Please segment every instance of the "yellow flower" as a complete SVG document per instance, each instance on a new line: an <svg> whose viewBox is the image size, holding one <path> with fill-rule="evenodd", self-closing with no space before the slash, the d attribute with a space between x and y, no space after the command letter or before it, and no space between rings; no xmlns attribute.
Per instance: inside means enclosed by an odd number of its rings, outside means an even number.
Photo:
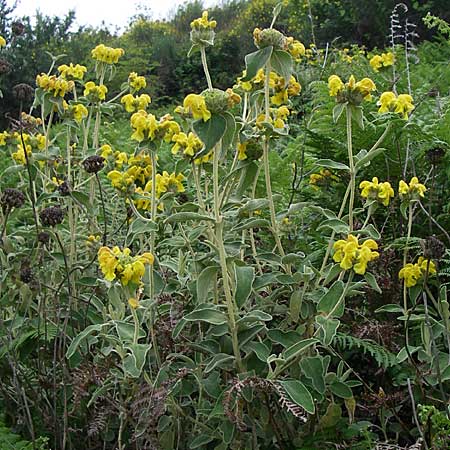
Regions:
<svg viewBox="0 0 450 450"><path fill-rule="evenodd" d="M0 36L0 48L3 47L7 46L6 45L6 41L4 37Z"/></svg>
<svg viewBox="0 0 450 450"><path fill-rule="evenodd" d="M120 57L124 55L124 50L121 48L114 48L108 47L103 44L100 44L94 48L91 52L92 58L100 62L103 62L107 64L113 64L117 63Z"/></svg>
<svg viewBox="0 0 450 450"><path fill-rule="evenodd" d="M388 53L383 53L381 57L382 59L382 63L384 67L388 67L393 65L395 61L395 55L391 52L386 52Z"/></svg>
<svg viewBox="0 0 450 450"><path fill-rule="evenodd" d="M120 103L124 104L125 110L130 113L141 110L145 110L150 102L151 104L151 97L147 94L142 94L139 96L133 96L132 94L128 94L123 96Z"/></svg>
<svg viewBox="0 0 450 450"><path fill-rule="evenodd" d="M124 286L128 285L130 281L135 284L139 284L145 272L145 265L153 264L154 258L152 254L147 252L140 255L132 256L129 248L125 248L122 250L116 246L111 249L108 247L101 247L98 251L98 257L100 268L104 276L107 281L112 281L117 278Z"/></svg>
<svg viewBox="0 0 450 450"><path fill-rule="evenodd" d="M372 68L375 72L378 72L381 67L382 67L383 63L382 57L379 55L375 55L370 59L369 63Z"/></svg>
<svg viewBox="0 0 450 450"><path fill-rule="evenodd" d="M3 131L5 132L0 133L0 146L4 146L7 145L7 138L11 137L10 136L10 135L7 131Z"/></svg>
<svg viewBox="0 0 450 450"><path fill-rule="evenodd" d="M88 97L91 101L96 102L103 100L105 100L106 96L106 94L108 90L106 86L102 84L97 86L94 82L90 81L85 84L84 95L84 96Z"/></svg>
<svg viewBox="0 0 450 450"><path fill-rule="evenodd" d="M88 111L86 107L81 104L71 105L71 112L75 121L79 123L88 115Z"/></svg>
<svg viewBox="0 0 450 450"><path fill-rule="evenodd" d="M208 19L208 12L203 10L202 17L198 18L192 21L190 25L192 29L203 30L215 29L218 23L214 20L210 21Z"/></svg>
<svg viewBox="0 0 450 450"><path fill-rule="evenodd" d="M46 74L42 73L36 77L36 82L38 86L45 91L52 93L54 97L65 97L66 93L72 90L74 86L74 81L68 81L60 77L57 78L54 74L50 76Z"/></svg>
<svg viewBox="0 0 450 450"><path fill-rule="evenodd" d="M408 185L404 180L400 180L399 185L399 193L402 200L418 200L421 196L423 199L425 193L427 189L424 185L419 182L417 177L413 177Z"/></svg>
<svg viewBox="0 0 450 450"><path fill-rule="evenodd" d="M389 182L385 182L379 183L378 178L374 177L371 182L366 180L360 183L359 188L362 189L361 193L361 197L376 200L381 203L385 206L389 205L390 198L394 197L394 192Z"/></svg>
<svg viewBox="0 0 450 450"><path fill-rule="evenodd" d="M376 90L376 87L374 82L369 78L363 78L363 79L356 83L355 86L355 90L359 91L365 100L369 101L372 99L371 92Z"/></svg>
<svg viewBox="0 0 450 450"><path fill-rule="evenodd" d="M140 76L135 72L131 72L128 77L128 83L131 88L134 92L136 92L146 87L147 83L146 84L146 79L144 76Z"/></svg>
<svg viewBox="0 0 450 450"><path fill-rule="evenodd" d="M300 41L296 40L291 37L287 38L287 45L288 51L296 62L297 62L301 61L301 57L305 55L306 51L305 47Z"/></svg>
<svg viewBox="0 0 450 450"><path fill-rule="evenodd" d="M379 101L378 100L377 105L380 106L380 107L378 111L380 113L385 113L391 111L395 105L396 100L396 96L394 92L389 91L381 94Z"/></svg>
<svg viewBox="0 0 450 450"><path fill-rule="evenodd" d="M428 276L436 274L436 268L434 262L428 260L421 256L415 264L409 263L404 266L398 273L399 279L404 279L406 287L411 287L415 286L420 279L424 277L427 273L427 267L428 269Z"/></svg>
<svg viewBox="0 0 450 450"><path fill-rule="evenodd" d="M110 145L106 144L105 144L100 147L100 155L105 159L107 159L113 152L113 151Z"/></svg>
<svg viewBox="0 0 450 450"><path fill-rule="evenodd" d="M238 153L238 160L243 160L247 159L246 151L247 147L247 143L245 142L243 143L238 143L237 147Z"/></svg>
<svg viewBox="0 0 450 450"><path fill-rule="evenodd" d="M188 94L185 98L183 102L183 107L189 111L195 120L201 119L205 122L210 119L211 113L206 106L205 99L200 95L192 94Z"/></svg>
<svg viewBox="0 0 450 450"><path fill-rule="evenodd" d="M415 108L413 104L413 99L411 95L407 94L400 94L397 98L394 112L397 113L401 114L403 119L407 119L408 118L408 114Z"/></svg>
<svg viewBox="0 0 450 450"><path fill-rule="evenodd" d="M344 89L344 84L338 75L331 75L328 80L329 94L330 96L334 97Z"/></svg>
<svg viewBox="0 0 450 450"><path fill-rule="evenodd" d="M349 270L353 267L354 272L363 275L366 271L368 262L369 262L379 257L379 253L372 250L378 250L378 245L374 240L370 239L366 240L363 244L360 245L356 236L352 235L348 235L347 240L339 240L333 244L334 251L333 260L340 263L340 267L345 270Z"/></svg>
<svg viewBox="0 0 450 450"><path fill-rule="evenodd" d="M173 145L171 150L172 154L177 154L179 150L182 150L184 155L192 157L197 153L203 148L203 143L195 134L191 132L187 135L183 132L181 132L173 135L172 140L175 144Z"/></svg>
<svg viewBox="0 0 450 450"><path fill-rule="evenodd" d="M132 297L133 298L129 298L128 301L129 306L133 309L137 309L139 306L139 302L136 298Z"/></svg>
<svg viewBox="0 0 450 450"><path fill-rule="evenodd" d="M415 108L413 104L413 98L408 94L401 94L397 96L392 92L388 91L383 93L377 103L380 107L378 111L380 113L393 112L397 113L401 115L403 119L408 119L408 114Z"/></svg>
<svg viewBox="0 0 450 450"><path fill-rule="evenodd" d="M60 73L61 78L68 80L82 80L87 70L88 69L84 66L77 64L75 66L71 62L69 66L65 65L61 65L57 68Z"/></svg>

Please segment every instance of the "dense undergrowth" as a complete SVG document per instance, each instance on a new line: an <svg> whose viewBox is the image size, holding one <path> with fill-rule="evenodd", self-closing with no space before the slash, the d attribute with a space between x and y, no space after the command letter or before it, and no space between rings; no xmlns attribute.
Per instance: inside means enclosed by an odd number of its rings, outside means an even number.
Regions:
<svg viewBox="0 0 450 450"><path fill-rule="evenodd" d="M205 13L190 24L191 60L204 70L205 84L174 107L153 109L154 99L143 93L148 80L136 72L123 76L116 68L125 51L100 44L92 50L92 69L55 57L48 73L37 74L36 89L22 83L15 88L18 116L10 116L10 127L1 134L1 249L0 395L5 424L36 442L22 448L83 449L392 449L449 449L450 317L447 288L450 281L449 156L450 129L449 46L446 22L438 22L443 38L414 47L414 32L404 7L396 7L391 17L392 47L381 50L306 46L276 30L281 4L274 8L272 26L253 31L254 48L242 63L245 70L229 89L217 89L208 67L208 51L214 44L216 22ZM32 110L21 110L32 99Z"/></svg>

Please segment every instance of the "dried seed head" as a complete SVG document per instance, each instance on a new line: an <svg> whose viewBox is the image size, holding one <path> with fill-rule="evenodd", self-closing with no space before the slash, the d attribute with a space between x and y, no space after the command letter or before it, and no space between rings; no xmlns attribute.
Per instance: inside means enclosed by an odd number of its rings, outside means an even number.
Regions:
<svg viewBox="0 0 450 450"><path fill-rule="evenodd" d="M94 155L85 159L82 163L85 170L89 173L97 173L101 170L103 169L105 160L102 156Z"/></svg>
<svg viewBox="0 0 450 450"><path fill-rule="evenodd" d="M43 244L43 245L47 245L49 243L50 237L49 233L47 232L42 231L40 232L39 232L37 237L38 241L39 242Z"/></svg>
<svg viewBox="0 0 450 450"><path fill-rule="evenodd" d="M27 284L33 281L34 278L33 273L27 262L27 264L22 265L19 273L20 279L20 281Z"/></svg>
<svg viewBox="0 0 450 450"><path fill-rule="evenodd" d="M22 101L31 101L33 98L34 93L34 89L28 84L24 83L20 83L20 84L15 85L12 90L14 96L17 100Z"/></svg>
<svg viewBox="0 0 450 450"><path fill-rule="evenodd" d="M426 240L422 241L421 240L425 259L431 259L437 261L441 259L445 252L446 248L443 242L442 242L434 236L429 236Z"/></svg>
<svg viewBox="0 0 450 450"><path fill-rule="evenodd" d="M18 208L24 205L25 199L23 193L16 189L12 188L7 188L3 191L0 202L2 207L3 212L10 211L14 208Z"/></svg>
<svg viewBox="0 0 450 450"><path fill-rule="evenodd" d="M61 196L67 196L70 194L71 190L69 183L67 181L63 181L57 188Z"/></svg>
<svg viewBox="0 0 450 450"><path fill-rule="evenodd" d="M24 33L25 29L25 25L22 22L16 21L11 24L11 30L13 35L16 36L20 36Z"/></svg>
<svg viewBox="0 0 450 450"><path fill-rule="evenodd" d="M445 149L438 147L430 149L426 152L426 156L429 161L432 165L436 165L441 163L443 158L445 155Z"/></svg>
<svg viewBox="0 0 450 450"><path fill-rule="evenodd" d="M55 226L62 223L64 216L64 212L58 204L57 206L48 207L42 210L39 215L41 221L44 226Z"/></svg>
<svg viewBox="0 0 450 450"><path fill-rule="evenodd" d="M2 58L0 58L0 74L6 74L10 72L12 68L11 64L6 60Z"/></svg>

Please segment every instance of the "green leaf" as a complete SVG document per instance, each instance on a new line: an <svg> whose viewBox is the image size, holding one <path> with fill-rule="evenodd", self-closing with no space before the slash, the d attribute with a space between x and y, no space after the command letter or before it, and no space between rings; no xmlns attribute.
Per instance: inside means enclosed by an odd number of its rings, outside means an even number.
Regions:
<svg viewBox="0 0 450 450"><path fill-rule="evenodd" d="M132 342L134 338L134 324L123 321L115 321L115 326L119 337L122 342L127 343ZM142 338L146 336L146 335L145 331L141 328L139 330L139 336L137 337Z"/></svg>
<svg viewBox="0 0 450 450"><path fill-rule="evenodd" d="M83 206L88 209L91 210L92 206L90 202L90 197L86 194L82 192L78 191L71 191L70 193L71 197L72 197Z"/></svg>
<svg viewBox="0 0 450 450"><path fill-rule="evenodd" d="M226 111L223 115L224 118L226 123L226 130L223 136L222 141L223 149L226 150L233 144L235 138L236 130L236 124L235 119L231 113L227 112Z"/></svg>
<svg viewBox="0 0 450 450"><path fill-rule="evenodd" d="M124 347L130 352L123 360L123 365L125 372L129 375L134 378L138 378L141 374L146 360L146 356L151 347L149 344L130 344Z"/></svg>
<svg viewBox="0 0 450 450"><path fill-rule="evenodd" d="M189 445L189 449L204 448L206 448L206 445L215 439L215 438L216 437L205 434L201 434L193 439Z"/></svg>
<svg viewBox="0 0 450 450"><path fill-rule="evenodd" d="M245 303L250 295L252 288L253 282L255 278L255 271L254 267L246 266L241 266L235 265L236 289L235 297L238 307L242 307Z"/></svg>
<svg viewBox="0 0 450 450"><path fill-rule="evenodd" d="M211 358L207 364L204 371L205 373L209 373L217 367L224 367L222 366L229 364L233 359L234 361L234 356L222 353L218 353Z"/></svg>
<svg viewBox="0 0 450 450"><path fill-rule="evenodd" d="M325 383L323 361L322 362L323 356L315 356L313 357L309 357L303 358L300 362L300 366L304 374L308 378L312 381L313 386L319 393L324 394L325 390Z"/></svg>
<svg viewBox="0 0 450 450"><path fill-rule="evenodd" d="M337 123L345 108L347 104L345 103L337 103L333 110L332 114L334 123Z"/></svg>
<svg viewBox="0 0 450 450"><path fill-rule="evenodd" d="M216 325L219 325L227 323L227 319L225 314L217 309L214 305L212 305L205 307L204 303L202 308L198 308L185 316L183 320L196 322L197 321L201 321Z"/></svg>
<svg viewBox="0 0 450 450"><path fill-rule="evenodd" d="M259 310L253 310L249 312L236 323L252 322L267 321L273 320L271 315Z"/></svg>
<svg viewBox="0 0 450 450"><path fill-rule="evenodd" d="M335 233L339 233L348 234L349 232L349 227L347 223L339 219L328 219L330 220L326 220L317 228L318 232L324 228L331 228Z"/></svg>
<svg viewBox="0 0 450 450"><path fill-rule="evenodd" d="M102 329L106 324L95 324L87 327L80 333L77 335L71 343L66 353L66 358L69 359L71 358L80 345L82 341L95 332L100 332Z"/></svg>
<svg viewBox="0 0 450 450"><path fill-rule="evenodd" d="M270 351L269 347L265 344L261 342L254 342L254 341L247 344L246 347L253 351L259 360L265 363L270 355Z"/></svg>
<svg viewBox="0 0 450 450"><path fill-rule="evenodd" d="M315 166L330 168L340 170L350 170L349 166L345 164L331 160L332 159L320 159L314 162Z"/></svg>
<svg viewBox="0 0 450 450"><path fill-rule="evenodd" d="M248 81L252 79L256 74L267 62L271 56L273 51L272 45L267 47L263 48L245 56L246 72L246 76L241 81Z"/></svg>
<svg viewBox="0 0 450 450"><path fill-rule="evenodd" d="M197 296L197 302L200 304L205 303L208 297L209 289L211 285L215 278L218 271L218 266L209 266L202 270L197 280L196 286Z"/></svg>
<svg viewBox="0 0 450 450"><path fill-rule="evenodd" d="M131 223L131 224L128 231L128 235L135 235L135 236L153 231L157 231L158 227L156 223L152 221L148 220L143 220L139 218L135 218Z"/></svg>
<svg viewBox="0 0 450 450"><path fill-rule="evenodd" d="M319 342L319 340L315 338L310 338L306 339L296 343L288 348L282 353L282 357L287 360L294 358L298 356L307 349L312 346Z"/></svg>
<svg viewBox="0 0 450 450"><path fill-rule="evenodd" d="M375 240L379 240L381 237L380 233L376 229L372 224L370 224L365 227L365 228L358 230L358 234L365 235Z"/></svg>
<svg viewBox="0 0 450 450"><path fill-rule="evenodd" d="M214 221L214 218L209 216L198 213L192 212L181 212L170 215L165 221L165 223L169 223L184 222L189 220L198 221L206 220L207 221Z"/></svg>
<svg viewBox="0 0 450 450"><path fill-rule="evenodd" d="M333 284L323 296L319 300L317 308L318 312L328 315L333 311L331 317L341 317L344 312L344 303L341 299L344 291L344 283L340 280L336 280ZM337 303L340 302L340 305L336 307ZM335 309L333 312L334 307Z"/></svg>
<svg viewBox="0 0 450 450"><path fill-rule="evenodd" d="M241 231L246 229L255 228L269 228L271 225L269 221L265 219L257 218L251 218L247 220L246 220L239 225L235 226L232 231Z"/></svg>
<svg viewBox="0 0 450 450"><path fill-rule="evenodd" d="M311 394L304 384L297 380L288 380L286 381L280 381L281 386L282 386L286 393L291 399L291 400L304 409L310 414L314 414L315 410L314 400Z"/></svg>
<svg viewBox="0 0 450 450"><path fill-rule="evenodd" d="M352 398L353 397L352 390L344 383L340 381L336 381L330 385L330 389L333 393L339 397L346 399Z"/></svg>
<svg viewBox="0 0 450 450"><path fill-rule="evenodd" d="M404 311L402 307L397 304L387 304L375 310L375 313L387 312L390 313L403 313Z"/></svg>
<svg viewBox="0 0 450 450"><path fill-rule="evenodd" d="M284 78L285 82L285 88L288 84L291 76L293 72L293 63L291 55L285 51L281 50L274 50L271 57L270 61L271 67L276 73Z"/></svg>
<svg viewBox="0 0 450 450"><path fill-rule="evenodd" d="M369 166L373 158L374 158L380 154L384 153L386 150L385 148L378 148L369 152L365 150L361 150L355 157L355 169L358 170L362 168L362 167L366 167Z"/></svg>
<svg viewBox="0 0 450 450"><path fill-rule="evenodd" d="M355 106L351 105L350 107L351 109L352 119L356 122L360 129L364 129L364 121L363 110L361 106Z"/></svg>
<svg viewBox="0 0 450 450"><path fill-rule="evenodd" d="M374 275L372 273L366 272L364 275L364 277L367 282L372 289L381 294L382 292L382 291L379 286Z"/></svg>
<svg viewBox="0 0 450 450"><path fill-rule="evenodd" d="M297 323L299 319L301 306L303 297L302 292L303 291L298 290L294 290L291 295L290 300L289 309L291 322L295 324Z"/></svg>
<svg viewBox="0 0 450 450"><path fill-rule="evenodd" d="M193 127L198 136L203 142L205 146L204 151L208 152L209 150L213 149L216 144L221 140L224 135L226 131L227 126L227 122L225 118L221 115L217 114L212 114L210 119L205 122L201 120L196 121L193 125Z"/></svg>
<svg viewBox="0 0 450 450"><path fill-rule="evenodd" d="M321 332L321 341L325 346L329 346L333 340L336 334L338 328L341 322L337 319L328 318L328 319L320 315L315 318L316 322L320 328Z"/></svg>

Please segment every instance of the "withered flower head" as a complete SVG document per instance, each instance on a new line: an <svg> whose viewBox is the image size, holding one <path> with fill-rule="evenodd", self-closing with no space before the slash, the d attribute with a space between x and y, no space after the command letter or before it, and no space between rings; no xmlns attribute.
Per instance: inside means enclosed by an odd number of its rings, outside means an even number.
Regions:
<svg viewBox="0 0 450 450"><path fill-rule="evenodd" d="M58 205L56 206L48 207L42 210L39 215L41 221L44 226L55 226L62 223L64 216L64 212L62 208Z"/></svg>
<svg viewBox="0 0 450 450"><path fill-rule="evenodd" d="M7 188L3 191L0 202L4 213L10 211L14 208L19 208L24 204L25 200L23 193L16 189L12 188Z"/></svg>
<svg viewBox="0 0 450 450"><path fill-rule="evenodd" d="M97 173L101 170L103 169L105 160L102 156L94 155L87 157L82 163L85 170L89 173Z"/></svg>

